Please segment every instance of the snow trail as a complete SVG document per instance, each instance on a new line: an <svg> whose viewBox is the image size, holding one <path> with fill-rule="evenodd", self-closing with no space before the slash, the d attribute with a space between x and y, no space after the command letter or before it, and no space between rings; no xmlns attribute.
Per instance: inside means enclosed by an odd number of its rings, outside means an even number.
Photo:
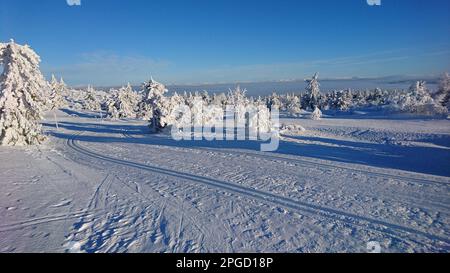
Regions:
<svg viewBox="0 0 450 273"><path fill-rule="evenodd" d="M96 153L85 148L76 142L76 136L68 142L69 147L80 153L94 158L112 163L118 164L151 172L156 172L171 176L201 183L216 188L259 200L259 201L268 202L280 206L300 211L304 213L316 214L328 218L339 221L344 221L353 225L374 230L381 233L387 233L391 235L401 237L410 234L425 237L429 239L443 242L450 245L450 240L446 238L430 234L411 228L366 217L352 214L334 209L301 202L272 194L232 184L226 182L180 172L142 164L118 159Z"/></svg>
<svg viewBox="0 0 450 273"><path fill-rule="evenodd" d="M59 130L54 130L54 124L44 124L53 145L24 153L16 150L13 157L24 158L28 160L5 160L0 169L5 175L5 181L0 181L6 196L0 199L0 235L0 251L36 251L47 249L58 252L336 252L365 252L367 242L379 241L384 252L447 252L450 247L450 194L448 177L398 170L393 164L392 169L323 159L281 152L265 153L255 150L251 143L182 143L173 141L162 135L144 135L144 122L101 121L81 113L76 118L68 114L59 117ZM286 136L281 149L296 147L289 144L297 139ZM13 170L15 161L26 167L24 172ZM20 244L13 243L13 238L22 238Z"/></svg>

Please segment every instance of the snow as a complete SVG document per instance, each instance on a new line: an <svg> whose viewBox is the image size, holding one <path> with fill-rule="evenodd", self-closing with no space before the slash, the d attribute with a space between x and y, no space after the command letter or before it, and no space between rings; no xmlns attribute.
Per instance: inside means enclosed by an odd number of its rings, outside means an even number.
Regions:
<svg viewBox="0 0 450 273"><path fill-rule="evenodd" d="M450 156L450 121L428 119L348 116L336 117L323 116L320 121L307 118L282 119L284 129L279 149L272 153L259 152L259 141L175 141L165 134L149 134L148 122L136 120L100 120L95 112L66 110L58 112L59 130L55 126L51 112L42 123L49 140L44 145L24 147L0 147L1 194L0 203L0 252L303 252L366 252L368 242L379 242L383 252L448 252L450 248Z"/></svg>
<svg viewBox="0 0 450 273"><path fill-rule="evenodd" d="M431 93L424 82L419 81L408 90L338 91L321 95L317 72L308 83L306 95L274 95L264 98L248 98L245 90L238 86L227 94L209 95L207 91L168 96L166 87L152 79L144 84L140 94L132 90L131 85L107 92L96 90L91 86L84 90L69 89L61 78L59 83L54 76L48 84L39 70L40 57L29 47L11 43L0 45L0 61L5 67L0 79L0 145L0 188L0 252L304 252L364 252L379 248L384 252L449 252L450 195L450 121L441 118L448 114L448 74L443 75L437 93ZM204 135L204 129L223 129L223 120L234 125L228 132L238 132L237 140L229 141ZM261 152L262 134L274 136L281 146L273 152ZM191 124L194 128L193 139L175 140L167 132L187 129L191 133ZM279 132L278 111L284 114ZM234 109L224 114L223 109Z"/></svg>

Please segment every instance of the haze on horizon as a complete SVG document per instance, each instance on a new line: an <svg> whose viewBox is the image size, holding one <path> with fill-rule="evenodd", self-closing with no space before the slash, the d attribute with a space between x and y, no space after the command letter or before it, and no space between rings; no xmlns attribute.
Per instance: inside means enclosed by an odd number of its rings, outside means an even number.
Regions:
<svg viewBox="0 0 450 273"><path fill-rule="evenodd" d="M284 1L280 3L265 0L191 1L128 1L110 0L107 5L102 0L83 0L81 6L68 6L65 0L51 1L2 0L0 5L0 41L7 41L12 38L19 43L26 43L32 46L42 58L42 69L47 77L52 74L63 77L69 85L84 85L113 86L127 83L138 84L152 75L159 80L171 84L182 84L232 82L254 82L306 78L318 70L324 78L378 77L394 75L413 75L422 76L437 75L450 69L450 19L448 15L450 2L446 0L428 2L417 0L382 1L382 6L369 6L366 0L342 1L323 0L313 1Z"/></svg>

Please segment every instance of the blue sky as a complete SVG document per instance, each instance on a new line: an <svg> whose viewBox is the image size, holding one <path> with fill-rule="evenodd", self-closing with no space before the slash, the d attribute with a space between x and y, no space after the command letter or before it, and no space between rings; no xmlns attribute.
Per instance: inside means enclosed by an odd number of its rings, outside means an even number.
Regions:
<svg viewBox="0 0 450 273"><path fill-rule="evenodd" d="M71 85L120 85L129 81L134 84L142 82L151 75L163 82L180 84L187 83L254 81L300 79L319 71L322 77L330 78L351 77L376 77L392 75L434 75L450 69L450 0L381 0L381 6L369 6L365 0L282 0L278 1L254 0L128 0L81 0L81 6L68 6L65 0L0 0L0 41L7 41L13 37L17 42L30 44L42 58L42 69L47 76L53 73L64 78Z"/></svg>

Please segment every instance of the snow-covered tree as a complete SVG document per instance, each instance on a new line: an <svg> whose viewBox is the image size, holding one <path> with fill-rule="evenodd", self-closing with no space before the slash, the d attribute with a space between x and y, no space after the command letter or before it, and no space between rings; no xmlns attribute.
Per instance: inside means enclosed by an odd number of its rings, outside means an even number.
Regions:
<svg viewBox="0 0 450 273"><path fill-rule="evenodd" d="M384 92L381 88L377 88L371 92L367 98L367 103L371 105L369 106L382 106L388 104L389 100L388 99L388 95L386 89Z"/></svg>
<svg viewBox="0 0 450 273"><path fill-rule="evenodd" d="M137 118L148 121L149 120L152 118L152 109L150 104L148 103L147 99L147 95L145 91L144 89L144 91L139 94L138 94L140 98L137 108Z"/></svg>
<svg viewBox="0 0 450 273"><path fill-rule="evenodd" d="M51 91L49 100L50 102L51 110L58 109L66 106L68 104L67 103L63 95L65 91L66 86L62 79L61 78L61 82L58 82L58 81L54 75L53 74L50 83L50 89Z"/></svg>
<svg viewBox="0 0 450 273"><path fill-rule="evenodd" d="M306 90L306 94L305 98L304 103L305 108L314 109L317 107L320 107L321 97L320 88L320 84L318 80L318 73L314 73L316 74L311 78L313 79L307 79L306 81L308 85L307 84Z"/></svg>
<svg viewBox="0 0 450 273"><path fill-rule="evenodd" d="M248 125L248 121L246 117L247 111L247 107L250 103L249 99L246 96L247 89L241 89L239 85L235 89L231 90L232 89L229 90L228 99L228 105L233 106L234 106L235 115L235 123L237 127L243 126L247 126Z"/></svg>
<svg viewBox="0 0 450 273"><path fill-rule="evenodd" d="M224 92L219 94L213 94L211 101L211 104L218 106L222 108L225 108L227 101L227 97Z"/></svg>
<svg viewBox="0 0 450 273"><path fill-rule="evenodd" d="M424 81L418 81L410 87L409 91L403 94L400 98L398 102L398 106L399 110L405 112L421 114L430 115L441 115L447 112L445 108L440 105L435 103L428 90Z"/></svg>
<svg viewBox="0 0 450 273"><path fill-rule="evenodd" d="M67 96L69 92L69 89L63 78L61 76L59 84L61 92L61 93L63 96Z"/></svg>
<svg viewBox="0 0 450 273"><path fill-rule="evenodd" d="M259 134L265 133L269 133L272 129L273 126L271 118L271 112L270 110L261 98L258 98L255 103L254 103L257 108L258 117L257 126L257 130Z"/></svg>
<svg viewBox="0 0 450 273"><path fill-rule="evenodd" d="M246 95L247 90L245 89L241 89L239 85L234 89L232 90L230 89L227 97L227 101L228 105L232 105L236 106L239 105L247 105L249 101Z"/></svg>
<svg viewBox="0 0 450 273"><path fill-rule="evenodd" d="M449 111L450 109L450 77L449 73L445 72L442 76L439 82L438 91L434 94L434 98L435 102L440 104L441 106L446 107Z"/></svg>
<svg viewBox="0 0 450 273"><path fill-rule="evenodd" d="M194 94L189 97L189 102L188 104L191 110L192 118L192 125L196 128L201 128L204 124L204 122L205 118L208 119L207 117L205 117L204 109L207 105L205 101L204 102L203 97L200 93L196 92Z"/></svg>
<svg viewBox="0 0 450 273"><path fill-rule="evenodd" d="M288 97L287 110L290 115L296 117L300 115L301 111L301 107L300 100L299 96L297 96L293 94L293 95L286 96Z"/></svg>
<svg viewBox="0 0 450 273"><path fill-rule="evenodd" d="M188 105L186 105L186 97L182 96L175 92L169 101L170 105L170 114L168 118L168 124L172 126L172 130L177 127L179 133L183 132L185 133L190 135L192 120L191 121L192 116ZM188 132L184 132L184 128L187 128Z"/></svg>
<svg viewBox="0 0 450 273"><path fill-rule="evenodd" d="M110 99L107 102L107 116L111 118L119 119L124 118L136 118L139 99L139 95L135 92L133 90L130 84L125 87L121 87L117 92L114 92Z"/></svg>
<svg viewBox="0 0 450 273"><path fill-rule="evenodd" d="M282 103L281 102L279 95L275 92L273 92L271 96L268 98L267 102L267 106L270 110L270 111L274 110L278 110L278 112L281 108Z"/></svg>
<svg viewBox="0 0 450 273"><path fill-rule="evenodd" d="M151 80L145 83L144 82L145 102L150 106L152 113L152 117L150 123L150 127L152 131L156 133L162 131L166 127L167 127L170 115L170 110L169 106L170 104L168 98L164 96L168 91L164 85L155 81L152 77Z"/></svg>
<svg viewBox="0 0 450 273"><path fill-rule="evenodd" d="M83 101L83 108L84 110L95 111L101 111L101 103L99 99L97 98L95 89L90 85L89 85L86 91L86 96Z"/></svg>
<svg viewBox="0 0 450 273"><path fill-rule="evenodd" d="M367 98L366 91L363 91L359 90L353 93L353 106L358 107L363 107L367 105Z"/></svg>
<svg viewBox="0 0 450 273"><path fill-rule="evenodd" d="M320 120L322 117L322 113L320 109L316 106L314 111L312 112L311 117L312 120Z"/></svg>
<svg viewBox="0 0 450 273"><path fill-rule="evenodd" d="M31 145L41 143L45 138L43 135L40 123L39 123L45 102L45 97L48 93L49 87L47 82L44 78L39 69L40 57L27 45L22 46L11 40L11 43L0 43L0 64L3 66L4 70L0 77L0 145L9 146Z"/></svg>
<svg viewBox="0 0 450 273"><path fill-rule="evenodd" d="M333 91L329 96L329 100L328 102L331 109L337 109L335 110L345 111L349 110L352 105L352 100L353 98L351 90L342 90L338 91Z"/></svg>

